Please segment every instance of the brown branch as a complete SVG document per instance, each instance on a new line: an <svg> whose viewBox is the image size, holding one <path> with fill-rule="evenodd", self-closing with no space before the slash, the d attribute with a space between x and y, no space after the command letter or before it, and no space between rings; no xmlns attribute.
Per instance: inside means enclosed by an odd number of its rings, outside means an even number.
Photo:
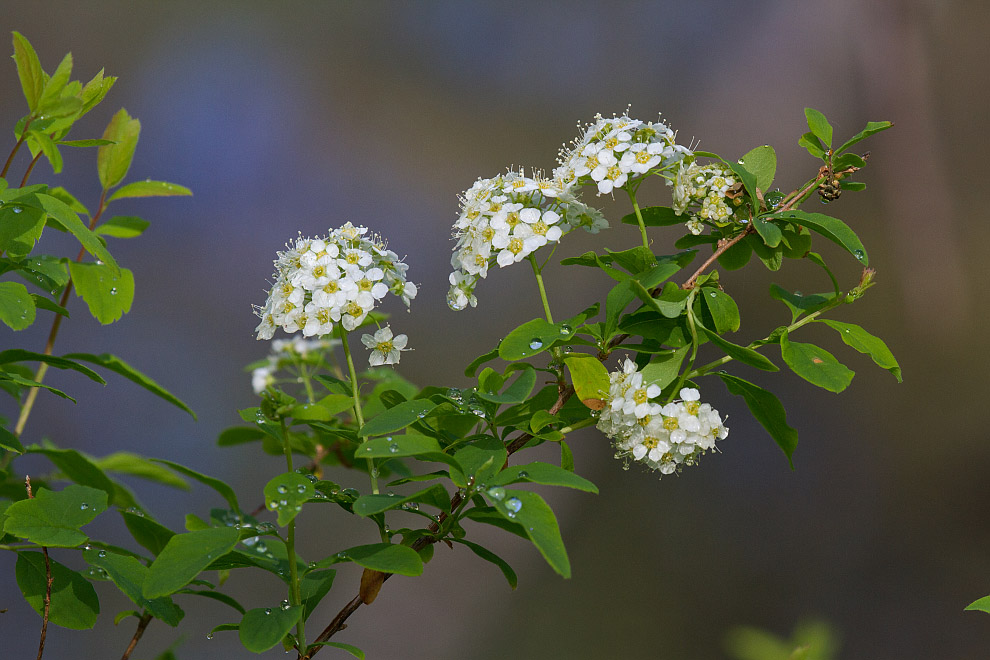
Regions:
<svg viewBox="0 0 990 660"><path fill-rule="evenodd" d="M152 618L152 614L146 611L139 620L137 628L132 638L121 659L122 660L128 660L131 654L139 641Z"/></svg>
<svg viewBox="0 0 990 660"><path fill-rule="evenodd" d="M13 160L26 138L29 126L34 117L29 117L22 131L22 134L10 153L0 174L0 178L6 177L6 175Z"/></svg>
<svg viewBox="0 0 990 660"><path fill-rule="evenodd" d="M43 152L39 150L38 154L34 156L34 157L26 170L24 175L21 181L20 186L22 188L26 186L32 171L39 159Z"/></svg>
<svg viewBox="0 0 990 660"><path fill-rule="evenodd" d="M43 621L39 642L39 647L37 656L37 660L42 660L46 640L47 630L47 626L50 615L51 591L53 580L50 560L46 546L41 546L45 562L46 582L46 588L44 600ZM28 499L33 499L34 497L29 476L25 476L25 486Z"/></svg>

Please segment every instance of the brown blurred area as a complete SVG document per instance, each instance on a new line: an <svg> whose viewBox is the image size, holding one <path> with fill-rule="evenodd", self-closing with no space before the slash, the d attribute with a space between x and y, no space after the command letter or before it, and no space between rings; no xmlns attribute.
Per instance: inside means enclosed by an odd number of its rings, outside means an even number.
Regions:
<svg viewBox="0 0 990 660"><path fill-rule="evenodd" d="M122 106L142 121L142 136L129 179L167 179L193 188L194 198L121 201L116 215L139 214L153 222L145 237L111 246L138 281L135 308L121 323L101 329L75 298L55 352L111 350L172 389L199 413L198 423L118 378L99 389L60 373L50 381L78 395L79 406L43 394L23 440L47 439L97 455L126 450L175 460L234 483L244 503L255 499L280 462L244 447L217 449L214 438L255 401L243 365L264 356L267 346L254 341L251 305L263 302L274 252L298 232L313 235L349 220L380 231L406 260L421 291L409 315L394 307L393 328L411 338L400 370L417 383L470 387L461 368L518 323L541 314L528 268L497 271L478 287L479 308L454 314L444 304L457 193L513 164L552 169L558 147L597 112L664 118L687 140L733 158L760 144L774 145L780 162L776 184L789 191L818 169L798 144L807 105L825 112L842 139L872 120L893 120L895 128L868 140L867 192L844 195L827 210L854 227L868 248L879 281L862 302L833 314L882 336L902 363L903 384L817 327L807 332L858 373L850 388L837 397L790 375L733 370L778 393L800 435L794 470L738 400L716 382L702 383L704 397L730 418L722 451L673 479L621 468L603 437L592 429L572 438L579 471L600 485L601 495L551 491L575 574L564 582L522 541L476 530L519 571L520 588L511 593L495 569L466 552L439 547L423 578L390 580L373 606L361 609L336 639L362 647L370 658L719 658L726 630L741 623L785 634L802 618L823 617L843 633L843 658L986 658L990 647L990 617L962 608L990 591L990 471L987 300L985 137L989 10L983 2L872 1L479 3L153 2L3 2L0 27L27 35L49 71L71 49L77 78L87 79L101 67L121 78L106 102L72 133L74 138L98 137L113 111ZM783 307L766 294L772 281L807 291L827 289L819 270L802 262L771 274L755 263L722 279L743 310L742 344L787 321ZM94 634L49 628L47 658L117 658L133 632L133 618L114 628L110 619L132 604L99 585L104 615ZM13 578L13 556L0 556L0 656L20 659L36 652L39 619L22 601ZM232 609L186 600L180 660L248 656L230 632L205 639L211 626L240 618ZM376 539L372 528L306 511L300 553L311 558ZM554 313L565 318L606 292L609 283L574 267L546 271ZM209 491L178 492L134 482L137 495L162 522L181 529L184 514L219 505ZM94 207L99 193L92 150L74 150L57 178L41 163L33 180L58 182ZM636 244L636 230L616 225L628 205L601 197L614 227L599 235L565 237L557 257ZM0 125L11 127L25 111L13 62L0 65ZM347 566L307 628L318 630L357 590L359 573ZM248 607L272 606L283 597L275 580L250 582L234 574L228 588ZM133 657L154 658L172 642L175 632L155 622ZM860 276L852 258L817 241L847 289ZM44 329L6 336L6 344L41 350ZM658 252L672 252L676 231L652 235ZM668 203L668 191L654 184L645 202ZM91 533L122 536L107 516ZM344 485L363 487L358 475L337 474ZM49 469L25 459L23 469Z"/></svg>

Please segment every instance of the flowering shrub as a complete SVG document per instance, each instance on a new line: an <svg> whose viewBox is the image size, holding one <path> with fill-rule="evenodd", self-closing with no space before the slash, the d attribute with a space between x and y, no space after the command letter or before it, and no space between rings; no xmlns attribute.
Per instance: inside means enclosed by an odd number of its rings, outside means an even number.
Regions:
<svg viewBox="0 0 990 660"><path fill-rule="evenodd" d="M123 184L138 140L140 124L121 109L99 139L67 140L73 122L100 103L116 81L99 73L86 84L72 81L70 55L48 76L26 38L14 33L14 56L29 112L15 127L16 142L0 174L0 247L3 267L39 291L11 279L0 282L0 321L18 331L51 313L50 339L42 353L16 348L0 352L0 386L21 404L18 421L0 433L0 548L16 555L15 575L26 602L42 619L40 659L49 623L78 630L93 627L100 611L96 588L119 590L134 603L137 628L123 656L127 659L152 620L177 627L185 616L176 601L203 596L226 608L210 632L235 631L246 650L259 653L277 646L309 659L329 645L363 658L359 649L334 639L350 616L376 599L383 583L394 575L419 576L437 543L470 551L496 567L514 589L517 575L495 551L471 540L474 524L490 525L530 540L554 571L569 578L571 568L555 515L542 496L524 487L530 483L596 493L596 486L576 473L569 443L575 430L595 426L612 445L618 458L664 476L675 473L716 451L729 432L704 385L716 377L738 395L790 461L798 440L774 394L723 369L741 363L772 373L782 364L815 386L840 393L854 376L829 350L794 339L809 323L820 323L900 380L900 367L883 341L855 324L825 318L825 314L861 298L875 279L867 267L856 284L844 290L811 242L824 237L866 267L867 251L851 228L835 217L800 209L816 193L826 202L865 186L851 178L867 163L849 149L891 123L872 122L845 143L833 147L832 128L820 112L806 109L809 131L798 141L816 160L811 177L786 194L773 189L777 155L768 145L731 160L679 144L668 125L623 116L596 117L561 155L551 176L520 170L478 180L460 198L447 302L454 311L477 305L476 286L494 272L524 260L530 262L545 315L510 330L464 370L477 384L467 389L411 384L394 370L407 346L407 335L395 334L380 306L390 293L408 307L420 290L407 276L408 267L381 237L349 222L319 238L296 237L276 256L274 280L259 313L258 339L273 340L267 357L250 367L258 405L240 411L245 423L222 432L218 444L283 456L286 469L242 500L226 483L184 465L122 453L98 458L47 443L24 445L26 426L38 391L69 397L43 382L47 368L71 369L102 383L99 370L116 372L190 413L185 403L110 353L55 356L53 348L73 288L101 323L113 323L131 308L134 276L113 259L106 240L137 237L148 224L135 217L103 217L117 198L190 194L183 186L154 180ZM555 322L541 276L565 235L578 227L595 234L609 226L593 199L625 192L632 209L608 234L609 243L639 232L636 246L564 258L559 265L594 269L615 282L605 299ZM730 282L715 267L734 272L754 259L775 272L788 260L808 260L821 268L827 291L805 296L774 284L770 295L785 306L783 322L761 337L729 341L742 325ZM169 529L115 480L120 472L178 487L195 480L215 492L214 508L187 515L185 530ZM62 146L95 147L102 194L93 213L66 190L28 182L34 165L43 155L58 173ZM320 557L301 558L295 540L308 529L340 514L362 517L377 534L377 543L330 548ZM261 571L285 584L284 601L241 603L222 591L224 583ZM77 259L35 253L36 242L48 225L69 231L83 247ZM121 515L121 541L93 539L81 528L112 507ZM673 206L639 207L636 191L649 180L672 188ZM657 250L649 229L686 223L688 231L667 255ZM362 567L357 593L344 601L334 583L339 563ZM17 458L25 454L45 455L57 471L32 479L18 471ZM367 473L367 490L340 487L329 468ZM559 447L560 462L527 461L521 457L538 444ZM33 157L15 188L9 178L16 154L26 144ZM370 352L366 371L349 349L353 331ZM336 616L328 617L320 605L335 600ZM709 354L709 362L698 364L699 348Z"/></svg>

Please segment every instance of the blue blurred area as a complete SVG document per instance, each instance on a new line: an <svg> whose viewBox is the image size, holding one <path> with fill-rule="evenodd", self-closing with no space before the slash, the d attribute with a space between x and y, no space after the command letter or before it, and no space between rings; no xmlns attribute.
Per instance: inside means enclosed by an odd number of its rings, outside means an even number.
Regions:
<svg viewBox="0 0 990 660"><path fill-rule="evenodd" d="M737 371L779 393L801 438L794 471L741 405L718 384L705 383L705 397L729 418L730 435L719 453L675 479L622 470L604 439L592 430L574 438L578 469L601 486L601 496L551 492L575 569L572 581L560 581L525 543L477 531L519 570L520 590L509 593L493 567L440 546L423 579L391 579L374 606L358 612L338 639L363 647L371 658L723 658L722 637L734 624L756 625L785 635L799 619L821 616L843 632L844 658L983 658L990 643L986 617L960 610L990 590L990 522L985 368L986 241L984 160L974 141L989 94L968 68L986 61L990 15L980 5L960 2L799 2L358 3L39 1L3 6L1 26L27 35L50 71L67 49L74 53L76 77L87 78L101 67L121 78L103 106L88 116L72 137L98 137L113 111L122 106L142 121L142 138L128 179L165 179L193 188L194 198L123 200L112 212L141 215L153 223L143 238L110 245L121 263L135 271L138 292L133 310L119 324L101 328L75 298L55 352L111 350L163 383L198 411L198 423L117 377L103 389L70 374L50 374L50 382L78 396L79 406L43 395L23 437L102 455L122 449L175 460L235 483L243 502L251 502L280 463L244 447L218 449L215 436L255 402L243 365L264 356L268 345L254 341L252 305L263 303L276 250L298 233L313 235L348 221L371 226L406 260L421 292L409 314L394 306L393 327L417 350L403 355L402 373L419 384L470 385L459 369L522 320L542 314L527 270L497 271L478 287L479 308L455 314L444 303L457 193L511 165L553 169L557 149L596 113L623 112L651 120L660 111L682 138L731 157L765 142L777 148L783 189L797 186L818 168L796 144L808 105L826 112L840 135L852 135L868 120L893 119L896 129L872 138L867 194L847 194L829 210L857 228L880 275L865 301L840 315L885 337L905 369L903 385L820 329L808 331L859 373L850 389L838 398L791 377ZM743 309L747 339L787 320L766 287L785 278L807 292L827 286L813 267L778 276L754 266L722 278ZM38 617L20 601L9 555L0 560L0 628L5 658L34 654ZM189 636L176 653L182 659L246 656L233 637L204 638L211 626L239 616L208 603L183 602ZM50 628L47 657L103 657L124 651L133 624L103 621L94 635ZM133 481L138 496L163 522L180 529L184 514L219 505L210 491L177 492ZM305 557L375 540L362 525L313 514L300 547ZM582 269L556 269L546 276L556 314L575 313L609 286ZM65 185L93 208L99 193L92 151L75 150L57 178L41 163L32 179ZM598 237L570 234L556 256L634 244L636 231L616 226ZM24 111L13 62L0 66L0 125L11 127ZM317 629L354 595L359 573L345 568L310 627ZM274 581L246 584L235 575L228 586L248 607L271 606L283 597ZM153 658L171 642L173 632L155 623L134 657ZM858 279L857 266L830 245L818 245L845 284ZM8 344L41 350L47 328L39 328L5 337ZM103 589L104 613L132 607ZM614 220L628 211L622 200L600 199ZM657 231L653 237L661 251L680 233ZM651 203L668 199L662 185L641 194ZM44 473L46 463L26 460L17 467ZM92 532L120 533L109 518ZM356 475L337 474L346 485L362 486Z"/></svg>

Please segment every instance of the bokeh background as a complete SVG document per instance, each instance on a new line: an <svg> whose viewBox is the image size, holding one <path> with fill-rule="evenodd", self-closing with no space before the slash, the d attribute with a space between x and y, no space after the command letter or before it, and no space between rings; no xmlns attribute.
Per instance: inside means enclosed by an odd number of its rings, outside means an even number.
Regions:
<svg viewBox="0 0 990 660"><path fill-rule="evenodd" d="M98 137L113 111L122 106L142 121L142 138L128 179L159 178L189 186L195 197L120 201L115 214L138 214L153 222L145 237L112 245L120 262L136 272L137 295L132 312L116 325L100 328L75 298L55 352L112 350L172 389L200 414L197 422L117 377L103 389L59 372L48 378L78 396L78 406L43 394L24 436L101 455L122 449L172 459L227 479L249 503L280 463L249 447L217 449L214 438L256 400L242 366L265 355L267 345L254 341L251 305L263 302L274 252L298 232L313 235L349 220L374 227L404 256L421 291L410 315L394 307L393 327L408 334L415 351L403 355L402 372L417 383L469 386L461 367L541 309L527 267L505 269L478 286L479 308L454 314L443 303L457 193L513 164L552 169L558 147L597 112L664 118L688 140L733 158L764 142L777 148L781 188L800 184L818 167L797 144L808 105L827 113L839 137L852 135L869 120L894 120L896 127L869 140L868 192L847 195L828 209L854 226L867 245L880 282L861 303L835 313L884 337L905 370L903 385L828 334L810 332L859 373L840 397L789 376L736 371L777 391L801 437L793 470L756 422L718 382L704 383L704 397L729 416L730 436L717 454L675 479L622 469L602 436L591 430L573 439L579 471L600 485L601 495L550 492L570 552L575 578L561 581L526 543L477 530L520 572L520 590L511 593L493 566L440 546L422 578L390 580L374 606L360 610L336 639L363 647L370 658L720 658L727 630L744 623L785 635L803 618L822 618L842 633L844 658L985 658L990 648L990 618L962 607L990 591L990 474L987 304L985 136L989 10L985 2L901 0L625 2L199 2L3 0L0 28L25 33L50 72L68 49L75 55L75 78L87 79L100 68L121 78L108 100L72 133L75 138ZM791 273L768 274L758 262L724 280L741 303L747 341L785 321L785 309L766 295L773 280L807 291L827 288L815 269L787 263ZM118 658L133 631L133 622L114 628L108 619L131 604L100 586L105 616L93 634L50 629L46 657ZM213 624L237 620L235 611L187 599L179 659L248 657L230 632L205 639ZM0 557L0 656L33 655L40 619L19 599L11 555ZM308 557L375 540L373 529L309 512L301 552ZM134 481L139 498L166 524L181 529L183 514L219 505L212 491L177 492ZM565 318L609 285L574 268L547 270L554 313ZM99 193L93 150L67 150L65 173L54 178L42 162L32 180L55 180L94 207ZM635 229L616 227L595 237L571 234L557 255L634 245ZM0 125L11 126L25 111L13 62L0 65ZM276 582L233 577L228 587L249 607L273 605L282 597ZM319 629L356 590L359 573L347 565L309 627ZM174 640L173 631L155 622L133 657L154 658ZM854 260L818 240L848 288L859 277ZM42 349L44 327L37 332L3 333L6 344ZM621 200L599 199L614 220L627 211ZM654 233L658 251L665 251L678 233ZM645 201L664 203L668 192L655 185ZM346 485L363 486L357 475L335 474ZM17 465L42 473L47 464L22 460ZM117 524L106 521L94 533L118 534Z"/></svg>

